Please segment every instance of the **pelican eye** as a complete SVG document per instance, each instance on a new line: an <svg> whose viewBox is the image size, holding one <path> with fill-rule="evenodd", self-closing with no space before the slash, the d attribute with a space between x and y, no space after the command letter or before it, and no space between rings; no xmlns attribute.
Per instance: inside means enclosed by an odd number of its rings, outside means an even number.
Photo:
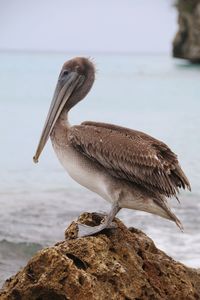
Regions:
<svg viewBox="0 0 200 300"><path fill-rule="evenodd" d="M69 70L65 70L62 72L62 76L67 76L69 74Z"/></svg>
<svg viewBox="0 0 200 300"><path fill-rule="evenodd" d="M60 74L58 81L61 83L62 83L67 79L65 78L69 75L70 71L66 69L67 70L63 70Z"/></svg>

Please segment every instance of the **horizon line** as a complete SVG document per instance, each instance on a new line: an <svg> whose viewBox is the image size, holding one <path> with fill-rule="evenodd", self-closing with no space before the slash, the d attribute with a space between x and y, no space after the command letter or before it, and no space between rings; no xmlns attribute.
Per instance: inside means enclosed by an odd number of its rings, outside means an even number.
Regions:
<svg viewBox="0 0 200 300"><path fill-rule="evenodd" d="M14 53L25 54L23 53L32 54L63 54L67 53L70 54L74 54L79 52L85 55L95 54L96 55L143 55L167 55L172 56L172 52L168 51L160 51L156 52L152 51L112 51L107 50L109 51L87 50L55 50L51 49L47 50L33 49L16 49L6 48L2 48L1 50L0 48L0 53Z"/></svg>

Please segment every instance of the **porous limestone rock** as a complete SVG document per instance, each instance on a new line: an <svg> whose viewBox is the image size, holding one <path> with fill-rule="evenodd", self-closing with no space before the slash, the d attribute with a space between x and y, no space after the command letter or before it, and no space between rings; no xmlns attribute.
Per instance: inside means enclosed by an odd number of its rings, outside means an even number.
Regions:
<svg viewBox="0 0 200 300"><path fill-rule="evenodd" d="M77 239L77 223L73 222L65 232L65 240L56 244L56 245L39 251L28 263L25 267L14 276L6 281L0 294L0 300L63 300L72 299L77 300L92 299L113 300L111 299L122 300L134 299L185 300L200 299L200 275L197 270L189 268L167 256L163 251L157 249L153 241L142 232L133 228L127 228L120 220L114 219L117 226L115 229L108 229L94 236ZM101 217L94 213L84 213L79 218L78 222L94 226L101 222Z"/></svg>
<svg viewBox="0 0 200 300"><path fill-rule="evenodd" d="M193 62L200 62L200 0L178 0L177 3L178 15L179 13L178 20L179 28L173 42L173 56L179 58L184 58L189 60Z"/></svg>

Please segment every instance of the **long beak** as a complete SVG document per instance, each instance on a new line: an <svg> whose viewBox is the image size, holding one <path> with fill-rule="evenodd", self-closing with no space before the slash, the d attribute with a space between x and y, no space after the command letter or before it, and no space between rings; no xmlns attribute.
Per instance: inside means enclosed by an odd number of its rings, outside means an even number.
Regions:
<svg viewBox="0 0 200 300"><path fill-rule="evenodd" d="M62 76L60 75L54 94L49 110L45 123L40 139L38 145L37 149L33 158L33 162L37 163L40 155L48 139L55 124L65 105L67 101L71 95L74 90L80 83L81 76L76 72L75 71L69 73L66 78L62 78Z"/></svg>

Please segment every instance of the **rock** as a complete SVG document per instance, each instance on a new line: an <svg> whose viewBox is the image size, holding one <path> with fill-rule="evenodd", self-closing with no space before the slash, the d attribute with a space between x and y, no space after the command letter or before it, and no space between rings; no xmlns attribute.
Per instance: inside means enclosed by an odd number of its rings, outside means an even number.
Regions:
<svg viewBox="0 0 200 300"><path fill-rule="evenodd" d="M184 58L189 60L193 62L200 62L200 0L177 0L177 7L179 15L178 19L179 29L177 33L173 42L173 56L179 58Z"/></svg>
<svg viewBox="0 0 200 300"><path fill-rule="evenodd" d="M142 232L133 228L127 228L120 220L114 219L117 226L115 229L108 229L94 236L76 239L77 233L77 223L73 222L65 232L66 239L52 247L47 248L40 251L30 260L26 266L14 276L6 281L0 293L0 300L60 300L75 299L79 300L90 299L107 299L111 300L132 299L158 299L185 300L200 299L200 274L197 270L189 268L167 256L163 251L157 249L153 241ZM101 221L101 217L96 214L83 213L79 218L78 222L89 225L98 225Z"/></svg>

